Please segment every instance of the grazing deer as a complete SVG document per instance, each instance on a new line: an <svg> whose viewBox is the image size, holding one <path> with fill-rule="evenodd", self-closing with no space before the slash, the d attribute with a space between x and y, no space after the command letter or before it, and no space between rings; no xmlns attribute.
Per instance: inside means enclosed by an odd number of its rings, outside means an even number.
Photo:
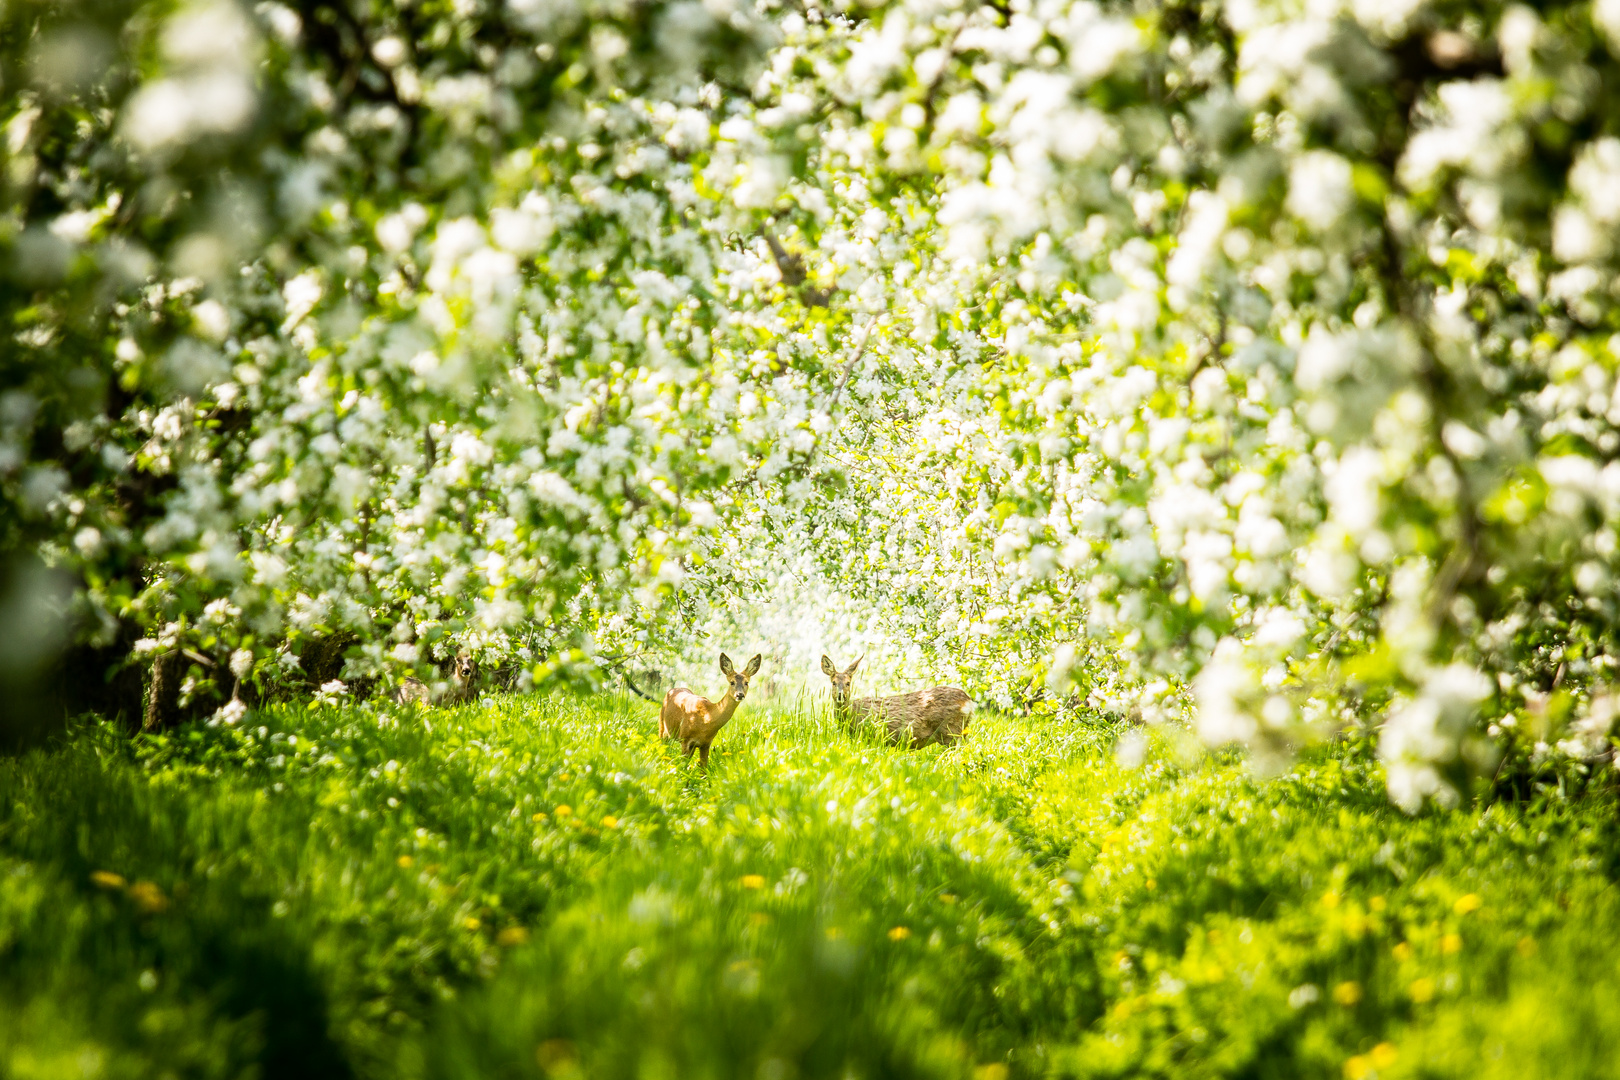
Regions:
<svg viewBox="0 0 1620 1080"><path fill-rule="evenodd" d="M747 693L750 680L760 669L762 658L758 653L741 672L736 671L728 656L722 652L718 664L728 683L726 694L717 702L712 702L684 687L671 688L663 700L660 714L659 733L661 738L679 737L684 755L689 758L694 749L700 750L700 765L706 770L710 745L720 729L727 723Z"/></svg>
<svg viewBox="0 0 1620 1080"><path fill-rule="evenodd" d="M906 694L877 698L851 699L852 679L861 657L841 673L828 656L824 655L820 666L832 683L835 717L853 734L866 727L879 728L890 743L918 748L934 743L947 747L960 738L966 729L974 704L961 688L939 686Z"/></svg>
<svg viewBox="0 0 1620 1080"><path fill-rule="evenodd" d="M438 700L445 704L459 704L472 700L476 694L477 663L468 651L462 650L453 660L449 687ZM396 701L402 705L418 702L430 705L434 700L433 689L414 677L405 677L395 694Z"/></svg>

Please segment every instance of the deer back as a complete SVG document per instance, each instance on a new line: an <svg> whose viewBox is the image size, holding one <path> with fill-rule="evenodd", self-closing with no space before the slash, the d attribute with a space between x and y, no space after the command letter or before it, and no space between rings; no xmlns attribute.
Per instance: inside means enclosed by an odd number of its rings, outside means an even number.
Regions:
<svg viewBox="0 0 1620 1080"><path fill-rule="evenodd" d="M428 687L419 680L413 677L406 677L395 691L395 699L398 704L405 705L415 702L426 704L430 701L430 693Z"/></svg>
<svg viewBox="0 0 1620 1080"><path fill-rule="evenodd" d="M940 686L905 694L879 698L865 698L850 702L847 721L852 731L866 726L879 730L890 743L918 748L934 743L947 746L959 739L966 729L973 704L964 691L956 687Z"/></svg>

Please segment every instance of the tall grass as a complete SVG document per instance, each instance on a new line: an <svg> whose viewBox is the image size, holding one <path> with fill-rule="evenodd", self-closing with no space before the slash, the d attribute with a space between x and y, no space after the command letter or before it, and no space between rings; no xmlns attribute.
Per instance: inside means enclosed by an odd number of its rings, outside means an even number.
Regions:
<svg viewBox="0 0 1620 1080"><path fill-rule="evenodd" d="M962 745L909 752L851 739L807 696L747 702L719 737L707 775L657 739L653 706L630 697L512 697L432 712L271 709L243 728L201 727L138 743L92 728L59 748L0 763L0 1077L133 1076L483 1077L1158 1076L1592 1076L1620 1051L1620 947L1611 942L1620 841L1613 804L1593 800L1406 818L1387 806L1376 769L1353 743L1335 747L1282 780L1258 784L1230 759L1183 764L1163 745L1137 770L1116 765L1106 728L979 715Z"/></svg>

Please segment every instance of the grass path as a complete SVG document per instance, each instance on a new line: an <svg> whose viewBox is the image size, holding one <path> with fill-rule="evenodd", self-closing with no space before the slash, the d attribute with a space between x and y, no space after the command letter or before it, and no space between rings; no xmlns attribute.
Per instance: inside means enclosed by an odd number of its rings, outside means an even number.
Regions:
<svg viewBox="0 0 1620 1080"><path fill-rule="evenodd" d="M0 1077L740 1077L1277 1076L1610 1076L1620 1045L1620 947L1612 942L1620 838L1613 801L1403 817L1387 805L1377 772L1350 746L1264 785L1219 758L1180 768L1163 749L1134 771L1115 764L1106 730L981 715L960 747L909 752L854 742L801 702L747 703L718 739L707 776L656 739L653 707L630 697L503 697L460 709L378 717L359 710L270 710L245 729L199 727L147 742L91 730L63 748L0 763Z"/></svg>

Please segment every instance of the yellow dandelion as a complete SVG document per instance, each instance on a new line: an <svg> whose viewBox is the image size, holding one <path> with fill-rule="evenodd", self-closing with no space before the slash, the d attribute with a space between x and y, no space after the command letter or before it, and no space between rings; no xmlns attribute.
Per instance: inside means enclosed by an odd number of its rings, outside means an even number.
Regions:
<svg viewBox="0 0 1620 1080"><path fill-rule="evenodd" d="M766 881L762 875L752 874L741 876L740 882L741 886L746 889L755 890L762 889Z"/></svg>
<svg viewBox="0 0 1620 1080"><path fill-rule="evenodd" d="M126 879L118 874L106 871L95 871L90 874L90 879L94 885L106 889L123 889L126 884Z"/></svg>
<svg viewBox="0 0 1620 1080"><path fill-rule="evenodd" d="M526 927L518 926L512 926L504 929L498 934L496 940L499 945L510 947L525 944L530 940L530 932Z"/></svg>
<svg viewBox="0 0 1620 1080"><path fill-rule="evenodd" d="M1338 984L1333 991L1333 999L1341 1006L1350 1007L1360 1002L1363 995L1362 987L1356 981L1346 981Z"/></svg>
<svg viewBox="0 0 1620 1080"><path fill-rule="evenodd" d="M1158 884L1155 878L1148 878L1145 882L1146 889L1150 891L1156 891Z"/></svg>
<svg viewBox="0 0 1620 1080"><path fill-rule="evenodd" d="M1323 907L1332 910L1340 905L1342 897L1335 891L1330 891L1322 896L1320 903Z"/></svg>
<svg viewBox="0 0 1620 1080"><path fill-rule="evenodd" d="M1421 1004L1429 1002L1434 998L1436 986L1433 979L1425 977L1413 981L1408 987L1408 994L1415 1003Z"/></svg>
<svg viewBox="0 0 1620 1080"><path fill-rule="evenodd" d="M540 822L547 819L548 815L543 812L535 812L532 816L532 820L536 822Z"/></svg>
<svg viewBox="0 0 1620 1080"><path fill-rule="evenodd" d="M944 904L952 905L956 903L958 899L956 895L948 893L944 893L940 895L940 899Z"/></svg>
<svg viewBox="0 0 1620 1080"><path fill-rule="evenodd" d="M573 1064L576 1055L572 1043L564 1039L550 1039L540 1044L536 1049L536 1061L547 1073L558 1072Z"/></svg>
<svg viewBox="0 0 1620 1080"><path fill-rule="evenodd" d="M612 829L618 827L619 821L614 815L607 815L602 818L601 823L604 828Z"/></svg>
<svg viewBox="0 0 1620 1080"><path fill-rule="evenodd" d="M149 881L138 881L129 887L128 894L140 909L148 913L162 912L168 905L168 900L158 885Z"/></svg>
<svg viewBox="0 0 1620 1080"><path fill-rule="evenodd" d="M1006 1080L1008 1073L1007 1067L1001 1063L990 1063L976 1066L974 1070L974 1080Z"/></svg>
<svg viewBox="0 0 1620 1080"><path fill-rule="evenodd" d="M1343 1073L1347 1080L1365 1080L1373 1073L1373 1065L1367 1057L1358 1055L1348 1059L1343 1066Z"/></svg>
<svg viewBox="0 0 1620 1080"><path fill-rule="evenodd" d="M1382 895L1372 897L1369 901L1369 908L1375 912L1381 912L1386 910L1387 904L1386 900Z"/></svg>
<svg viewBox="0 0 1620 1080"><path fill-rule="evenodd" d="M398 856L397 863L400 868L409 868L413 865L414 861L413 857L408 854Z"/></svg>
<svg viewBox="0 0 1620 1080"><path fill-rule="evenodd" d="M478 918L471 916L467 916L463 921L464 927L469 930L477 930L481 928L482 924Z"/></svg>
<svg viewBox="0 0 1620 1080"><path fill-rule="evenodd" d="M561 818L567 817L573 815L573 810L568 804L563 804L556 807L554 812L556 817Z"/></svg>
<svg viewBox="0 0 1620 1080"><path fill-rule="evenodd" d="M1480 908L1484 902L1477 894L1471 893L1459 898L1453 905L1454 911L1460 915L1466 915Z"/></svg>
<svg viewBox="0 0 1620 1080"><path fill-rule="evenodd" d="M1446 954L1453 954L1459 952L1463 946L1462 938L1457 933L1448 933L1441 938L1441 951Z"/></svg>
<svg viewBox="0 0 1620 1080"><path fill-rule="evenodd" d="M1374 1067L1381 1070L1389 1068L1398 1058L1398 1050L1392 1043L1382 1042L1373 1048L1368 1055Z"/></svg>
<svg viewBox="0 0 1620 1080"><path fill-rule="evenodd" d="M911 937L911 931L906 926L897 926L892 928L888 932L888 938L893 941L901 941Z"/></svg>
<svg viewBox="0 0 1620 1080"><path fill-rule="evenodd" d="M1401 962L1405 962L1411 959L1413 951L1410 945L1405 942L1401 942L1392 947L1392 953L1396 960Z"/></svg>

